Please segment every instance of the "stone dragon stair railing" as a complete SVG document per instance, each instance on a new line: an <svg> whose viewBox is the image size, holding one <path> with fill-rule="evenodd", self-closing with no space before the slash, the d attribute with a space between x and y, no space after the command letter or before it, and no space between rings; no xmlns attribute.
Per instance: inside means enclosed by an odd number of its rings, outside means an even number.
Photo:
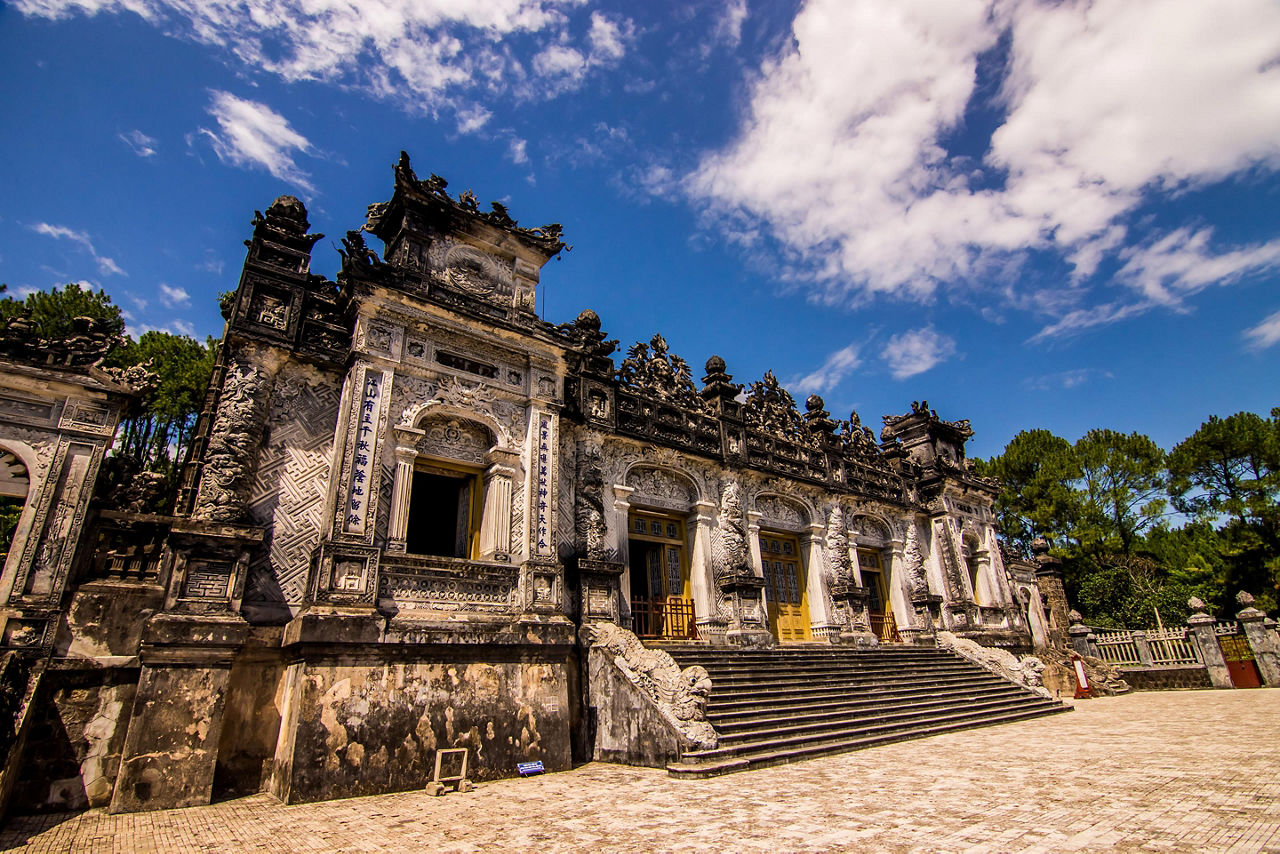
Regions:
<svg viewBox="0 0 1280 854"><path fill-rule="evenodd" d="M680 668L668 652L647 647L631 632L608 621L584 624L579 635L586 650L589 706L588 717L593 729L592 758L662 768L690 750L714 749L718 742L718 736L705 714L712 681L702 666Z"/></svg>

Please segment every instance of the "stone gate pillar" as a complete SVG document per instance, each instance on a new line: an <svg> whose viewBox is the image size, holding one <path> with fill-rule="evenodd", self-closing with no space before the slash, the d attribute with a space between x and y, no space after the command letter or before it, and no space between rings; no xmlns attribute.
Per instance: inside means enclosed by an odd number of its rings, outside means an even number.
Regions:
<svg viewBox="0 0 1280 854"><path fill-rule="evenodd" d="M1243 591L1237 597L1237 602L1245 607L1236 615L1239 623L1247 638L1264 685L1271 687L1280 686L1280 642L1275 631L1266 626L1266 614L1253 606L1255 597Z"/></svg>
<svg viewBox="0 0 1280 854"><path fill-rule="evenodd" d="M1212 684L1213 688L1232 688L1233 684L1215 632L1217 620L1205 612L1206 604L1194 596L1188 603L1195 612L1188 619L1188 626L1195 639Z"/></svg>

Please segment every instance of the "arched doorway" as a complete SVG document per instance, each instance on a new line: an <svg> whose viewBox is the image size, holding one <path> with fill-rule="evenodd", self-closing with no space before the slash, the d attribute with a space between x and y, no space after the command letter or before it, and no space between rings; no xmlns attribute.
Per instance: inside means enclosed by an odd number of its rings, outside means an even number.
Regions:
<svg viewBox="0 0 1280 854"><path fill-rule="evenodd" d="M26 500L30 486L29 472L17 455L6 449L0 447L0 567L6 561Z"/></svg>
<svg viewBox="0 0 1280 854"><path fill-rule="evenodd" d="M764 589L770 630L780 642L806 641L810 639L810 621L805 593L807 581L797 538L788 534L761 531L759 538L763 571L766 584Z"/></svg>

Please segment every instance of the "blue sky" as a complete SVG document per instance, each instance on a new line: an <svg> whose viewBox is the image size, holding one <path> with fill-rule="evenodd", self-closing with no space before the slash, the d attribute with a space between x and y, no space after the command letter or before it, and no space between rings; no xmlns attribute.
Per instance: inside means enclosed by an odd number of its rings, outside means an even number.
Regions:
<svg viewBox="0 0 1280 854"><path fill-rule="evenodd" d="M221 334L215 295L235 287L252 213L286 192L305 199L319 242L312 269L334 276L338 238L391 192L391 164L407 148L418 174L440 173L455 191L503 201L525 226L561 221L573 249L544 268L539 309L558 323L591 306L624 346L660 331L696 371L715 352L742 383L773 369L798 400L816 390L838 418L855 408L868 425L923 398L945 418L973 420L972 456L996 454L1018 430L1044 426L1071 440L1095 425L1148 433L1167 449L1212 415L1280 406L1280 7L1274 0L1063 0L851 0L595 3L578 0L19 0L0 6L1 134L0 277L14 294L77 280L105 288L125 311L132 333L155 327L201 336Z"/></svg>

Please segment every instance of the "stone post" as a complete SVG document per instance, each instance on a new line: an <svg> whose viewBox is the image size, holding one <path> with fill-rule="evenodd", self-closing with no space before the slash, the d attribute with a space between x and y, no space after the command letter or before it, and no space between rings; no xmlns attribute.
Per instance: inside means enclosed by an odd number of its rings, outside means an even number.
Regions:
<svg viewBox="0 0 1280 854"><path fill-rule="evenodd" d="M1141 665L1145 667L1154 667L1154 659L1149 641L1146 632L1142 630L1135 630L1132 635Z"/></svg>
<svg viewBox="0 0 1280 854"><path fill-rule="evenodd" d="M722 633L722 627L714 626L717 616L712 548L712 533L715 523L716 503L708 501L699 501L694 504L695 512L690 527L691 553L690 557L691 591L694 602L696 622L700 636L708 640Z"/></svg>
<svg viewBox="0 0 1280 854"><path fill-rule="evenodd" d="M1188 603L1194 612L1188 619L1188 627L1198 645L1213 688L1232 688L1233 684L1215 632L1217 620L1205 612L1205 603L1193 596Z"/></svg>
<svg viewBox="0 0 1280 854"><path fill-rule="evenodd" d="M1270 687L1280 686L1280 643L1274 630L1267 627L1266 614L1253 606L1254 600L1252 595L1242 591L1237 597L1237 602L1245 607L1236 616L1252 650L1263 684Z"/></svg>
<svg viewBox="0 0 1280 854"><path fill-rule="evenodd" d="M1082 615L1077 611L1073 610L1068 613L1070 624L1068 631L1071 645L1076 652L1082 656L1095 656L1095 651L1091 650L1089 643L1089 638L1091 631L1088 626L1084 625Z"/></svg>

